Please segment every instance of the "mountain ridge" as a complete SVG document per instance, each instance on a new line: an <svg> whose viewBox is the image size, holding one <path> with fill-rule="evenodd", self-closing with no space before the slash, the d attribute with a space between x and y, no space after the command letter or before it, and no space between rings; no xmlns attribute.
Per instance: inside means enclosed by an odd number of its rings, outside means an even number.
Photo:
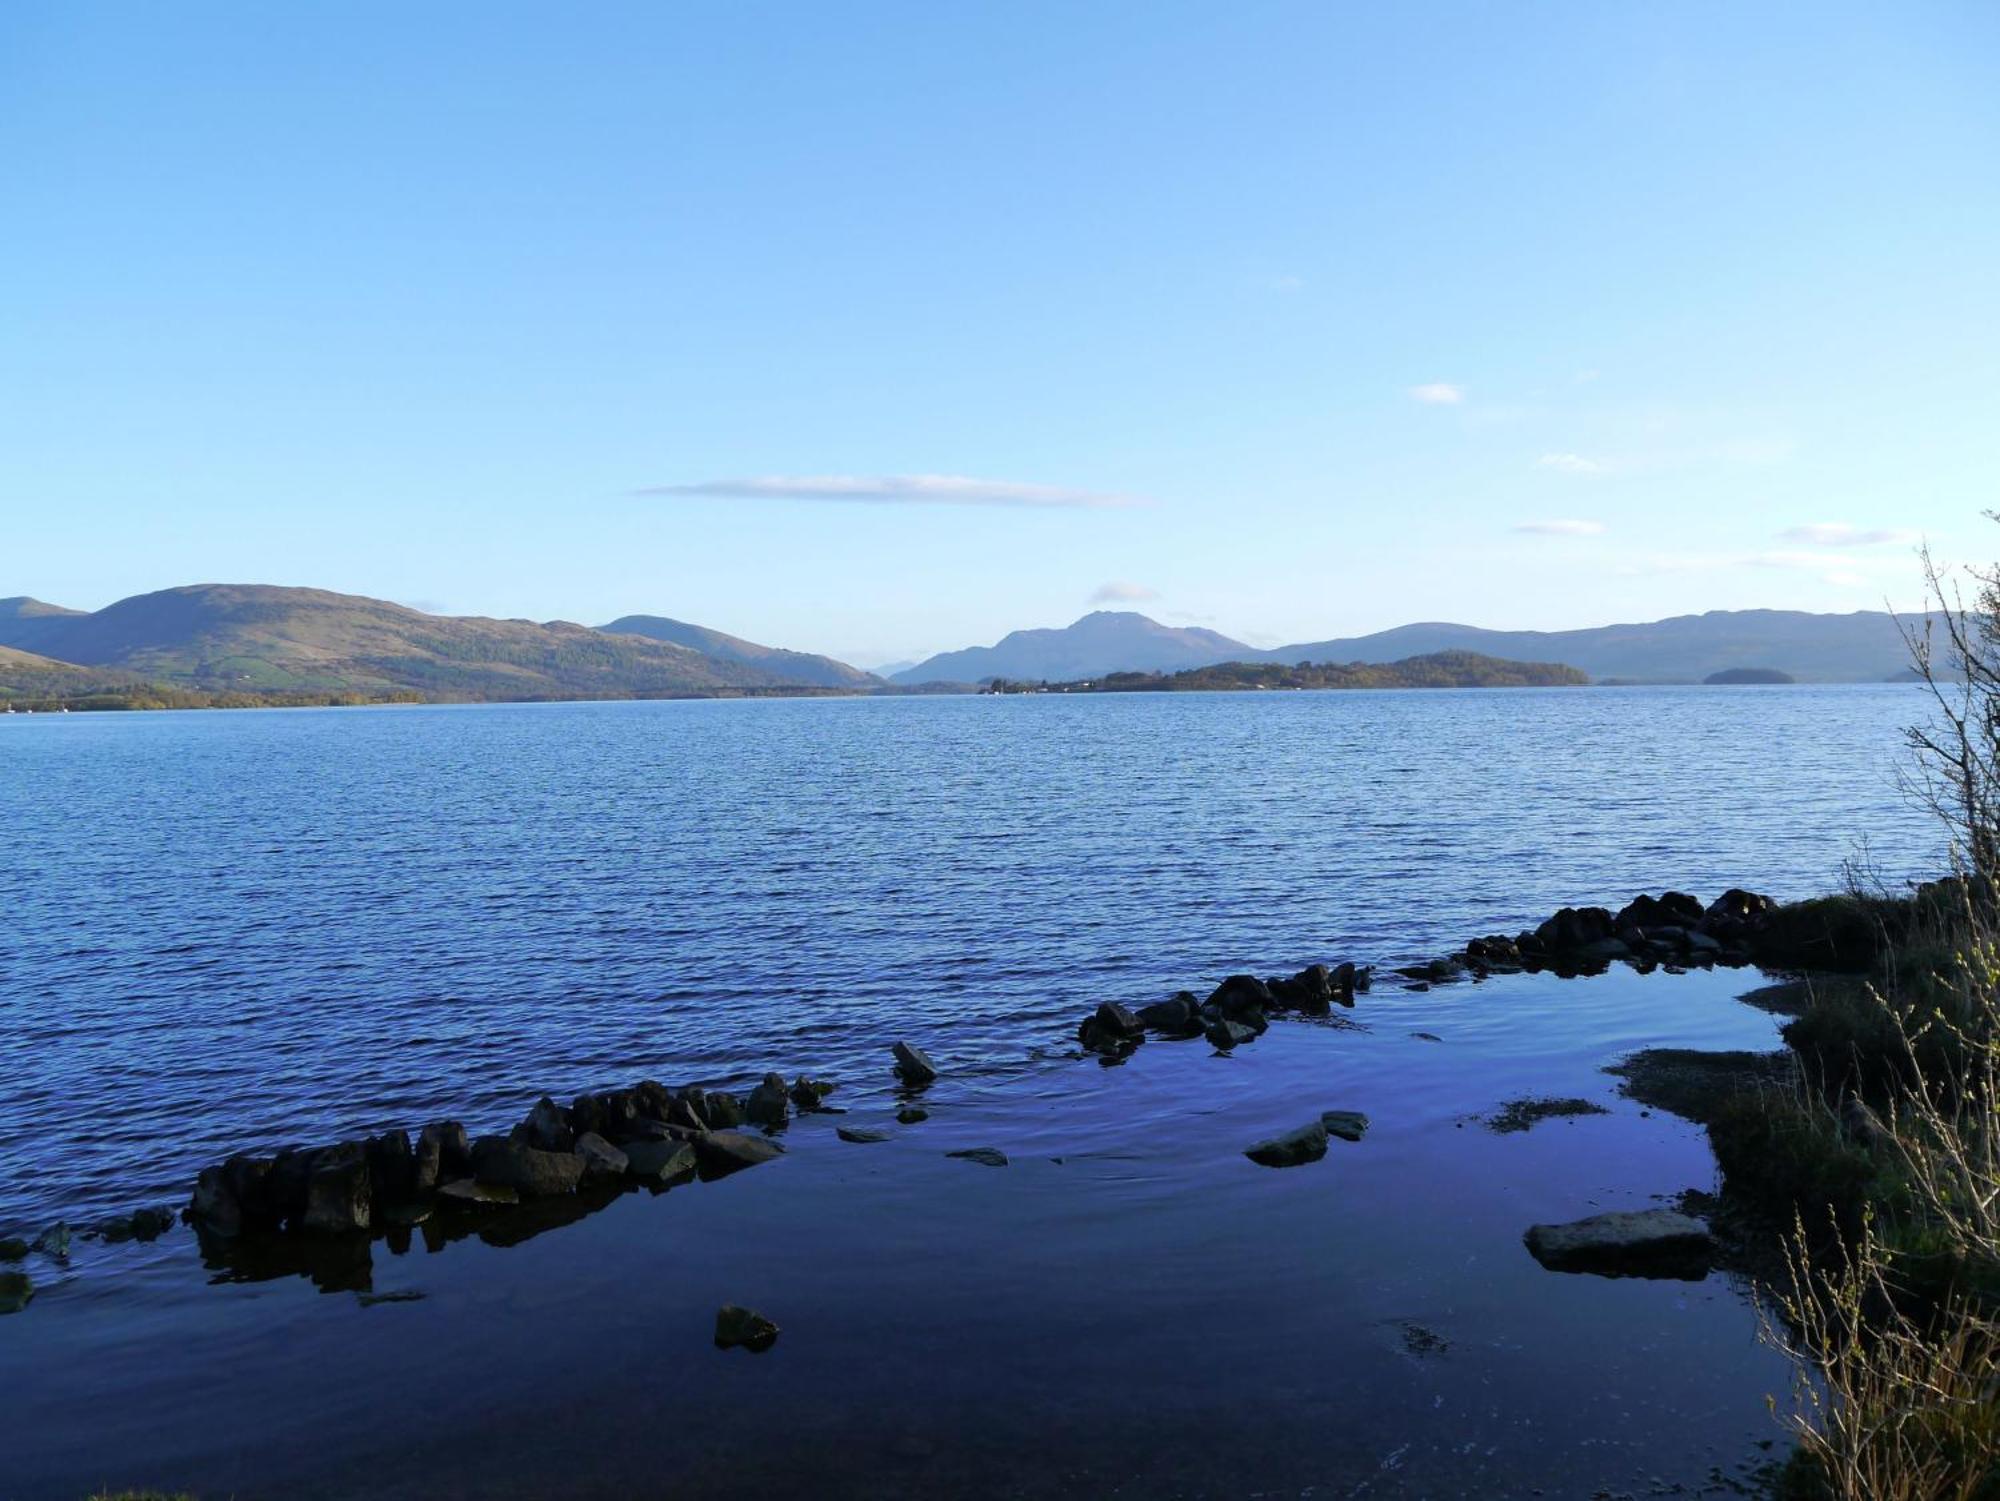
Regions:
<svg viewBox="0 0 2000 1501"><path fill-rule="evenodd" d="M1074 681L1121 672L1175 671L1233 662L1299 664L1304 662L1379 665L1453 650L1505 660L1567 664L1599 681L1698 682L1715 672L1748 667L1781 669L1803 682L1882 682L1905 676L1911 662L1897 617L1879 610L1838 614L1756 609L1701 613L1561 631L1504 631L1449 622L1417 622L1359 636L1258 649L1212 632L1167 627L1134 612L1093 612L1068 627L1013 632L994 645L938 654L889 678L900 685L942 680L975 684L995 678L1028 681ZM1180 637L1182 658L1162 663L1153 659L1155 632ZM1140 622L1150 629L1107 630L1105 621ZM1929 616L1905 622L1920 630Z"/></svg>
<svg viewBox="0 0 2000 1501"><path fill-rule="evenodd" d="M660 616L627 615L595 629L612 634L628 634L682 646L725 660L743 662L780 673L791 680L825 687L861 690L882 686L884 679L827 656L761 645L709 628Z"/></svg>
<svg viewBox="0 0 2000 1501"><path fill-rule="evenodd" d="M330 693L474 700L709 695L722 693L815 691L821 686L751 662L714 656L672 642L598 631L573 623L432 615L392 602L316 589L268 585L198 584L132 596L93 612L68 612L57 607L0 609L0 644L79 668L116 670L135 679L202 691L275 694Z"/></svg>
<svg viewBox="0 0 2000 1501"><path fill-rule="evenodd" d="M951 682L976 683L995 677L1069 682L1114 670L1172 671L1209 665L1255 649L1211 630L1167 626L1135 611L1092 611L1067 627L1016 630L991 647L973 647L936 655L891 677L895 683Z"/></svg>

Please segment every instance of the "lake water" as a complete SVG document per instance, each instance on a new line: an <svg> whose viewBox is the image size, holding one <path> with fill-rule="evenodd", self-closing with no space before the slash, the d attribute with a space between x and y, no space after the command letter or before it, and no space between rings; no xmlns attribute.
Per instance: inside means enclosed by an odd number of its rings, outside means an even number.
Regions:
<svg viewBox="0 0 2000 1501"><path fill-rule="evenodd" d="M813 700L0 718L0 995L9 1106L0 1117L0 1234L183 1198L194 1170L234 1150L331 1139L447 1115L499 1129L536 1097L640 1079L735 1083L773 1068L834 1078L856 1122L888 1116L887 1043L920 1041L944 1069L930 1121L876 1147L838 1143L826 1117L795 1123L783 1162L721 1183L632 1198L550 1233L377 1251L353 1276L210 1284L185 1230L149 1246L82 1244L66 1269L36 1262L37 1302L0 1326L0 1441L19 1496L76 1496L102 1480L238 1495L772 1494L1525 1495L1737 1475L1774 1435L1762 1399L1785 1383L1738 1288L1547 1274L1519 1246L1527 1223L1643 1205L1714 1180L1698 1131L1618 1100L1600 1066L1644 1044L1774 1046L1773 1019L1733 1000L1755 973L1513 979L1364 998L1347 1027L1291 1021L1233 1057L1155 1041L1118 1069L1076 1059L1072 1027L1091 1006L1344 958L1393 964L1639 890L1823 892L1864 849L1891 880L1936 871L1937 836L1896 790L1900 728L1923 710L1913 689L1886 687ZM1249 1140L1332 1107L1368 1110L1376 1129L1309 1168L1270 1173L1241 1159ZM1584 1093L1612 1113L1498 1137L1466 1118L1537 1093ZM723 1299L754 1303L787 1330L767 1357L707 1349L707 1323ZM946 1149L993 1143L1015 1160L1002 1171L945 1159ZM424 1296L364 1307L362 1288Z"/></svg>

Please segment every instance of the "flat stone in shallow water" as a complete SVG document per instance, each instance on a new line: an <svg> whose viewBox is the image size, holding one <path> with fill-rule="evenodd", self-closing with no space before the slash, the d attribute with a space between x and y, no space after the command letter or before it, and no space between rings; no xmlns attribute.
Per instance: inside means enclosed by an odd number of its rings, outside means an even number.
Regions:
<svg viewBox="0 0 2000 1501"><path fill-rule="evenodd" d="M992 1147L978 1147L947 1152L946 1155L951 1158L970 1161L986 1166L999 1168L1009 1166L1009 1160L1003 1151Z"/></svg>
<svg viewBox="0 0 2000 1501"><path fill-rule="evenodd" d="M15 1313L24 1309L33 1297L35 1291L32 1279L24 1272L5 1272L0 1274L0 1315Z"/></svg>
<svg viewBox="0 0 2000 1501"><path fill-rule="evenodd" d="M697 1137L694 1143L700 1169L704 1177L715 1177L773 1160L783 1154L784 1147L764 1137L735 1131L718 1130Z"/></svg>
<svg viewBox="0 0 2000 1501"><path fill-rule="evenodd" d="M776 1324L759 1313L734 1305L725 1305L718 1311L714 1341L717 1347L723 1349L741 1347L760 1354L771 1348L780 1332Z"/></svg>
<svg viewBox="0 0 2000 1501"><path fill-rule="evenodd" d="M1632 1212L1612 1212L1561 1225L1532 1225L1523 1240L1536 1260L1550 1270L1594 1273L1600 1275L1699 1280L1706 1276L1714 1248L1713 1238L1705 1224L1675 1210L1658 1209Z"/></svg>
<svg viewBox="0 0 2000 1501"><path fill-rule="evenodd" d="M1316 1120L1308 1124L1256 1144L1246 1150L1245 1155L1258 1164L1270 1167L1287 1167L1319 1160L1325 1156L1328 1145L1328 1127L1322 1121Z"/></svg>
<svg viewBox="0 0 2000 1501"><path fill-rule="evenodd" d="M1361 1112L1335 1110L1321 1113L1321 1123L1329 1134L1350 1142L1359 1142L1370 1126L1369 1118Z"/></svg>
<svg viewBox="0 0 2000 1501"><path fill-rule="evenodd" d="M835 1134L843 1141L860 1144L884 1142L891 1138L892 1133L883 1129L864 1127L838 1126Z"/></svg>

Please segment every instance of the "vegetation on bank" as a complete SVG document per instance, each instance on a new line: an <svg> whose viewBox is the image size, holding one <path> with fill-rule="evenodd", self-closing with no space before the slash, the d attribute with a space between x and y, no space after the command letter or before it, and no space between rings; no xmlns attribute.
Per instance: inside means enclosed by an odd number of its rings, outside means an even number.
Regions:
<svg viewBox="0 0 2000 1501"><path fill-rule="evenodd" d="M1645 1052L1621 1065L1630 1095L1705 1124L1723 1178L1716 1222L1737 1235L1749 1265L1778 1295L1769 1335L1793 1356L1800 1374L1794 1418L1800 1443L1778 1486L1790 1501L2000 1501L2000 570L1976 573L1976 599L1969 609L1926 563L1944 624L1910 644L1937 715L1910 735L1917 756L1910 786L1948 829L1958 874L1909 893L1865 889L1783 908L1778 960L1806 972L1778 1055Z"/></svg>
<svg viewBox="0 0 2000 1501"><path fill-rule="evenodd" d="M1385 664L1304 662L1296 664L1229 662L1168 673L1118 671L1096 679L1051 684L995 679L982 690L993 693L1115 693L1119 692L1516 687L1584 686L1590 681L1585 673L1561 664L1513 662L1465 651L1444 651Z"/></svg>

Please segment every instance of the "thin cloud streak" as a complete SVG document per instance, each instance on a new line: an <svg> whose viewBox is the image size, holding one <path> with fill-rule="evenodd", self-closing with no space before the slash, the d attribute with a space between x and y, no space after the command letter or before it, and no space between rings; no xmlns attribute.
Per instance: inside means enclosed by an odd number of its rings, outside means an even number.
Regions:
<svg viewBox="0 0 2000 1501"><path fill-rule="evenodd" d="M1517 523L1512 529L1518 533L1553 536L1581 537L1602 535L1606 529L1605 524L1599 521L1583 519L1554 519Z"/></svg>
<svg viewBox="0 0 2000 1501"><path fill-rule="evenodd" d="M1144 585L1125 581L1112 581L1100 585L1090 596L1090 603L1137 602L1156 600L1160 597L1158 591Z"/></svg>
<svg viewBox="0 0 2000 1501"><path fill-rule="evenodd" d="M1919 540L1916 532L1903 529L1881 528L1864 529L1845 522L1829 522L1798 525L1788 528L1778 535L1784 540L1826 547L1862 547L1892 544L1909 544Z"/></svg>
<svg viewBox="0 0 2000 1501"><path fill-rule="evenodd" d="M1465 387L1447 382L1431 382L1410 387L1408 394L1412 399L1425 404L1458 405L1464 402L1466 395Z"/></svg>
<svg viewBox="0 0 2000 1501"><path fill-rule="evenodd" d="M1566 452L1544 453L1536 462L1536 467L1570 474L1591 475L1603 473L1606 466L1599 462L1578 454Z"/></svg>
<svg viewBox="0 0 2000 1501"><path fill-rule="evenodd" d="M1120 509L1147 505L1141 498L1064 487L971 478L963 476L918 474L865 477L840 475L751 477L646 487L633 492L638 495L700 498L810 501L910 505L968 505L1031 508Z"/></svg>

